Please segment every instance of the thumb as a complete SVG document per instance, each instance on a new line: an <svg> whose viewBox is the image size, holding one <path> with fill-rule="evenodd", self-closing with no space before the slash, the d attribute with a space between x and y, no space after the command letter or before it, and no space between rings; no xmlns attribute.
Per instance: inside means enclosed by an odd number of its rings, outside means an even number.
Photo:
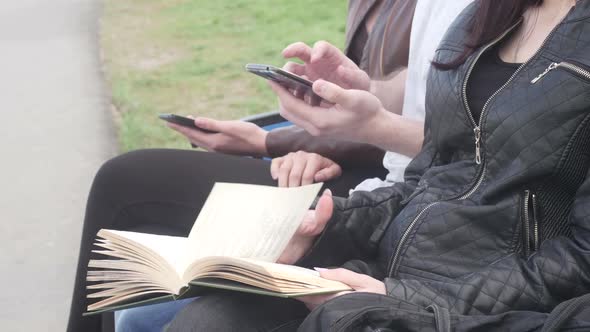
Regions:
<svg viewBox="0 0 590 332"><path fill-rule="evenodd" d="M334 203L333 202L332 194L330 189L326 189L320 198L316 206L315 211L315 220L318 228L320 228L318 234L325 228L325 226L332 216L333 212Z"/></svg>
<svg viewBox="0 0 590 332"><path fill-rule="evenodd" d="M338 104L346 108L354 108L356 102L353 90L347 90L333 83L320 79L314 82L312 87L314 92L325 100L329 102L334 104Z"/></svg>
<svg viewBox="0 0 590 332"><path fill-rule="evenodd" d="M348 285L354 289L360 288L364 283L365 275L360 274L343 268L331 269L315 268L315 270L319 272L321 277L327 279L341 282Z"/></svg>
<svg viewBox="0 0 590 332"><path fill-rule="evenodd" d="M200 128L216 132L223 132L227 130L226 127L226 123L223 121L216 120L211 118L197 117L199 118L195 118L195 125Z"/></svg>
<svg viewBox="0 0 590 332"><path fill-rule="evenodd" d="M330 219L332 215L333 209L333 203L331 191L328 189L326 189L323 194L318 201L315 210L309 210L299 227L297 231L298 234L306 236L316 236L320 234L324 230L325 226Z"/></svg>

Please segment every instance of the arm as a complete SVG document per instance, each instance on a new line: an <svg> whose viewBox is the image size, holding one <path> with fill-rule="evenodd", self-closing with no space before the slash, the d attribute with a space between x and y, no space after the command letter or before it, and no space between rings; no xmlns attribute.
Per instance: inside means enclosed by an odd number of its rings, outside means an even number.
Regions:
<svg viewBox="0 0 590 332"><path fill-rule="evenodd" d="M335 161L344 167L375 166L380 167L385 151L384 149L371 144L359 143L322 137L313 136L300 127L292 126L271 131L266 138L266 148L271 157L279 157L294 151L304 151L316 153ZM401 114L402 110L407 70L389 75L385 80L372 80L370 86L370 91L379 98L385 109L396 114ZM421 128L415 130L421 133ZM393 138L393 140L400 140L400 138ZM390 144L395 145L397 141Z"/></svg>
<svg viewBox="0 0 590 332"><path fill-rule="evenodd" d="M402 115L405 91L405 87L407 78L407 68L402 69L404 70L394 72L381 80L371 80L370 88L369 91L377 97L381 102L385 109L395 114Z"/></svg>
<svg viewBox="0 0 590 332"><path fill-rule="evenodd" d="M312 106L295 97L291 93L275 83L269 83L279 98L281 112L283 116L304 129L312 135L359 142L374 145L384 150L397 152L411 157L415 156L421 147L423 139L423 122L412 120L387 111L376 96L367 91L343 88L335 84L320 79L314 82L313 88L315 93L333 105Z"/></svg>
<svg viewBox="0 0 590 332"><path fill-rule="evenodd" d="M587 173L585 182L578 191L570 215L571 236L561 236L545 241L537 252L527 259L515 254L503 258L484 269L477 271L457 281L437 282L423 282L415 280L402 280L386 279L387 293L394 297L407 300L419 305L428 305L436 303L460 314L497 314L509 310L527 310L543 312L568 299L590 292L590 180Z"/></svg>
<svg viewBox="0 0 590 332"><path fill-rule="evenodd" d="M382 167L382 162L385 151L373 145L346 141L321 137L315 137L311 135L302 128L294 126L272 130L266 137L266 148L270 156L274 158L283 156L295 151L304 151L319 154L334 161L345 168L350 167Z"/></svg>

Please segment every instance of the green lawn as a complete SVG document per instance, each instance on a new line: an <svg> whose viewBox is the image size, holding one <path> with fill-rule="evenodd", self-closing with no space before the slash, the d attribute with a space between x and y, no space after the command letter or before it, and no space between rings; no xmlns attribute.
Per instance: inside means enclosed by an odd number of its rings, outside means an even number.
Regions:
<svg viewBox="0 0 590 332"><path fill-rule="evenodd" d="M101 33L102 55L114 105L113 109L119 131L119 143L122 151L151 147L187 147L186 142L156 119L159 113L193 114L224 119L233 119L275 109L276 101L264 80L244 71L244 65L250 62L267 63L281 66L284 62L279 52L292 41L312 43L322 38L342 47L344 38L347 0L310 1L248 0L105 0Z"/></svg>

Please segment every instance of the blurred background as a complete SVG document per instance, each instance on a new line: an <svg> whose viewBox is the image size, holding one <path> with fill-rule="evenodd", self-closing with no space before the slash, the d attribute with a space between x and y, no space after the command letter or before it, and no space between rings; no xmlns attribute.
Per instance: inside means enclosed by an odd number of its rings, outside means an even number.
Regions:
<svg viewBox="0 0 590 332"><path fill-rule="evenodd" d="M101 41L106 74L111 91L119 132L120 149L127 150L148 147L186 147L186 142L160 123L155 115L159 113L172 113L208 116L220 119L237 119L252 114L276 110L275 98L265 81L245 72L245 63L266 63L281 67L285 61L281 56L282 48L295 41L302 41L313 44L317 40L327 40L341 47L344 43L347 0L306 0L294 1L260 0L168 0L164 1L142 0L105 0L102 22Z"/></svg>
<svg viewBox="0 0 590 332"><path fill-rule="evenodd" d="M310 1L249 0L15 0L0 2L0 152L0 267L0 330L5 331L65 331L86 199L95 172L106 159L125 151L149 147L187 147L187 143L158 120L156 115L167 112L232 119L276 109L275 99L264 81L244 71L244 65L250 62L267 63L280 66L285 62L279 54L285 46L294 41L314 42L321 39L343 46L347 0Z"/></svg>

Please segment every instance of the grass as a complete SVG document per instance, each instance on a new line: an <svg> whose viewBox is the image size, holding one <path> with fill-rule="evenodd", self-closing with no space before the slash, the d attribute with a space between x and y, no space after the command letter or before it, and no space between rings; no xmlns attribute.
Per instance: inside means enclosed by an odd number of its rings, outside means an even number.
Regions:
<svg viewBox="0 0 590 332"><path fill-rule="evenodd" d="M186 141L162 124L157 118L158 113L190 114L225 119L237 119L248 115L274 110L277 101L263 80L243 70L245 63L267 63L281 66L285 61L279 53L285 46L295 41L303 41L311 44L318 40L327 40L339 46L343 46L346 15L346 1L338 0L313 1L309 0L292 1L266 0L105 0L101 36L104 65L111 91L122 151L153 147L187 148Z"/></svg>

